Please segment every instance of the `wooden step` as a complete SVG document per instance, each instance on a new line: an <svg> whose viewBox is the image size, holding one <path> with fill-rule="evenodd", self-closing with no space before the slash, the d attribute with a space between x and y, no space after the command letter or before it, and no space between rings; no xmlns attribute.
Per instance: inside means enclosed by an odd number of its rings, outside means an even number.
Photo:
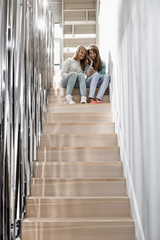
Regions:
<svg viewBox="0 0 160 240"><path fill-rule="evenodd" d="M86 162L63 162L59 163L53 162L35 162L34 165L34 177L37 178L86 178L90 178L97 177L95 178L101 177L99 178L108 177L122 177L123 175L123 169L122 162L118 161L98 162L88 162L84 161Z"/></svg>
<svg viewBox="0 0 160 240"><path fill-rule="evenodd" d="M110 103L96 104L55 104L51 103L53 104L48 104L47 108L47 112L50 113L96 113L108 113L106 112L110 113L111 111L111 107Z"/></svg>
<svg viewBox="0 0 160 240"><path fill-rule="evenodd" d="M87 161L97 162L98 161L116 161L120 160L120 151L119 147L115 146L116 147L85 147L81 148L63 147L58 148L50 147L38 147L37 158L38 161L49 161L53 162L56 161L60 162Z"/></svg>
<svg viewBox="0 0 160 240"><path fill-rule="evenodd" d="M51 198L47 197L43 198L35 197L28 197L27 200L27 217L30 218L37 218L35 217L42 218L83 218L87 217L91 218L92 217L96 218L123 217L130 217L130 205L128 197L94 197L90 198L86 197L76 198L70 197L72 198Z"/></svg>
<svg viewBox="0 0 160 240"><path fill-rule="evenodd" d="M68 179L69 178L59 179L60 178L50 179L32 178L31 181L31 196L43 196L48 197L46 196L65 197L72 197L70 196L79 197L77 196L82 197L111 196L126 196L126 185L125 178L121 177L118 177L114 178L82 178L76 179L72 178Z"/></svg>
<svg viewBox="0 0 160 240"><path fill-rule="evenodd" d="M26 219L22 221L22 240L62 240L135 240L134 233L134 224L133 220L129 217L119 218L80 218L76 218L64 219L66 218L58 219L45 219L47 218L41 219L37 218Z"/></svg>
<svg viewBox="0 0 160 240"><path fill-rule="evenodd" d="M50 91L50 95L48 96L65 96L66 94L66 88L58 87L59 88L54 89L56 88L51 88ZM80 89L78 88L74 88L72 94L73 96L78 95L80 95ZM109 88L107 88L104 94L105 95L109 95ZM91 89L87 88L87 97L89 94L89 90ZM97 88L95 94L97 94L99 90L99 88ZM58 84L55 85L58 86Z"/></svg>
<svg viewBox="0 0 160 240"><path fill-rule="evenodd" d="M41 136L40 144L43 148L43 146L63 147L84 147L86 146L91 147L100 147L117 146L117 135L115 134L44 134L42 135Z"/></svg>
<svg viewBox="0 0 160 240"><path fill-rule="evenodd" d="M112 122L113 120L112 114L111 112L109 113L48 113L48 111L45 115L45 122L48 123L64 123L65 120L65 123L90 123L94 122L103 123Z"/></svg>
<svg viewBox="0 0 160 240"><path fill-rule="evenodd" d="M22 222L22 230L21 232L22 240L124 240L135 240L134 227L134 223L130 216L130 202L126 192L126 181L123 175L123 166L120 160L120 150L117 144L117 136L115 133L115 127L112 119L111 106L109 102L109 97L107 91L104 96L106 103L100 104L63 104L66 89L59 89L55 90L51 89L49 99L48 110L45 115L45 121L37 153L37 161L33 163L34 174L34 178L31 178L31 195L26 199L27 203L26 209L27 211L27 217ZM73 94L73 98L79 103L80 97L79 89L74 89Z"/></svg>
<svg viewBox="0 0 160 240"><path fill-rule="evenodd" d="M48 101L49 103L62 104L64 103L65 96L60 96L50 95L48 99ZM104 95L102 99L103 103L108 103L110 102L110 98L109 95ZM80 95L75 95L74 94L73 99L76 103L80 103L81 97ZM89 99L87 96L87 101L89 104Z"/></svg>
<svg viewBox="0 0 160 240"><path fill-rule="evenodd" d="M101 134L114 133L115 131L115 127L114 123L97 123L91 122L93 123L59 123L61 124L55 123L44 123L43 126L43 134L64 134L71 134L76 133L74 134L83 133L97 133Z"/></svg>

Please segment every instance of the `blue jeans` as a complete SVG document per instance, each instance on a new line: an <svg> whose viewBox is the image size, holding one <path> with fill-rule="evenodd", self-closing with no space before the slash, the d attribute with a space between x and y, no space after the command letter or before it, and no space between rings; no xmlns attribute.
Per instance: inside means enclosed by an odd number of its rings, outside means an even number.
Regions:
<svg viewBox="0 0 160 240"><path fill-rule="evenodd" d="M107 74L103 76L104 77L100 79L100 77L99 73L95 72L97 73L95 73L87 78L86 80L86 84L87 88L89 87L90 89L89 94L89 98L94 98L92 99L96 98L100 100L102 100L104 94L108 86L110 79L110 75L107 75ZM97 88L99 88L98 94L97 94L95 98L96 87Z"/></svg>
<svg viewBox="0 0 160 240"><path fill-rule="evenodd" d="M77 74L78 73L70 73L68 76L61 80L61 84L63 88L66 88L66 95L72 95L73 88L78 84L79 88L80 88L80 92L81 96L85 96L87 95L86 88L85 75L81 73Z"/></svg>

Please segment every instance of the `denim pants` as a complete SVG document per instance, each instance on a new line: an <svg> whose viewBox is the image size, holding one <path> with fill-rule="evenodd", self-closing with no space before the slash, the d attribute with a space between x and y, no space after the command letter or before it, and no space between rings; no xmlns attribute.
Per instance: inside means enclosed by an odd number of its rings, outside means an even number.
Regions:
<svg viewBox="0 0 160 240"><path fill-rule="evenodd" d="M94 98L92 99L96 98L100 100L102 100L104 94L108 86L110 79L110 75L107 74L103 76L104 77L100 79L100 77L99 73L94 73L93 75L89 76L86 80L86 84L87 88L89 87L90 89L89 94L89 98ZM96 88L99 88L97 95L95 97Z"/></svg>
<svg viewBox="0 0 160 240"><path fill-rule="evenodd" d="M72 95L73 87L74 89L75 85L80 88L80 92L81 96L85 96L87 95L86 88L85 75L81 73L77 74L78 73L70 73L68 76L61 80L61 84L63 88L66 88L66 95Z"/></svg>

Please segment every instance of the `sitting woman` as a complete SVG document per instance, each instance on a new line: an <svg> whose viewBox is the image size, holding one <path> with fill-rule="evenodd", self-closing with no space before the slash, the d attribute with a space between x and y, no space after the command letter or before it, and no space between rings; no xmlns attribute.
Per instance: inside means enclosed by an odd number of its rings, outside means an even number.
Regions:
<svg viewBox="0 0 160 240"><path fill-rule="evenodd" d="M80 103L87 103L87 99L86 95L87 95L86 89L86 85L85 78L84 69L87 63L87 49L83 46L79 46L76 51L75 56L74 54L73 58L69 58L64 62L61 73L62 81L61 79L61 84L63 88L66 88L66 95L64 103L67 104L73 104L75 103L72 98L72 94L73 88L74 88L77 81L80 89L81 99Z"/></svg>
<svg viewBox="0 0 160 240"><path fill-rule="evenodd" d="M110 80L110 76L107 74L106 73L106 66L105 62L101 60L100 54L97 45L93 44L91 44L88 49L88 55L89 55L88 59L88 63L85 68L85 70L84 70L87 76L86 81L86 86L90 88L89 95L89 102L92 103L102 103L102 99L105 92L108 86ZM99 88L99 90L96 96L95 97L96 89L97 88Z"/></svg>

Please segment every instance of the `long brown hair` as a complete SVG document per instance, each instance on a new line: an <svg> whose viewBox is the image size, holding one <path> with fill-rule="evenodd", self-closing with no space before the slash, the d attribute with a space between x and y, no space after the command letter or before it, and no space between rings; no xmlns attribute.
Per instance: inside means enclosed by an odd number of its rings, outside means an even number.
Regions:
<svg viewBox="0 0 160 240"><path fill-rule="evenodd" d="M88 54L89 56L89 51L92 50L95 54L96 52L96 57L94 63L94 68L99 71L102 69L102 61L100 55L98 46L95 44L91 44L88 48Z"/></svg>
<svg viewBox="0 0 160 240"><path fill-rule="evenodd" d="M80 64L83 71L84 71L85 67L87 64L87 60L88 54L87 50L84 46L80 45L81 46L78 46L74 56L73 58L74 60L78 60L79 58L79 51L82 50L85 54L85 58L81 60L80 59Z"/></svg>

